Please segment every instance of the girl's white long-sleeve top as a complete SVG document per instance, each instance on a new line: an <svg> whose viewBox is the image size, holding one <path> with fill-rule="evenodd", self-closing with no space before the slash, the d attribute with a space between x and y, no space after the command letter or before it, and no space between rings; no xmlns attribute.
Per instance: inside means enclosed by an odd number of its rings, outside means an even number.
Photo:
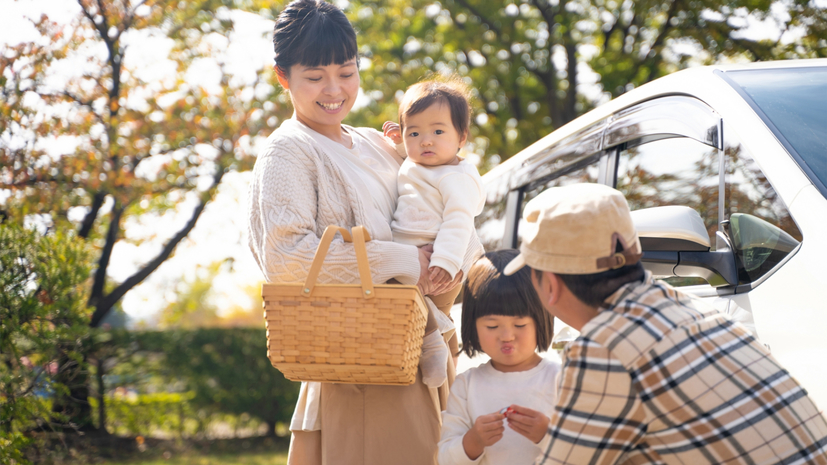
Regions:
<svg viewBox="0 0 827 465"><path fill-rule="evenodd" d="M419 246L434 243L434 251L429 265L444 268L453 278L461 268L465 257L470 250L475 235L474 218L482 212L486 196L477 168L463 159L456 165L425 166L416 164L408 158L403 162L398 175L398 202L391 226L395 242Z"/></svg>
<svg viewBox="0 0 827 465"><path fill-rule="evenodd" d="M458 375L453 385L446 409L443 413L443 424L439 446L438 461L440 465L478 464L491 465L531 465L551 439L548 434L536 445L506 425L503 437L494 445L486 447L482 455L475 460L471 460L465 453L462 443L463 436L471 429L477 417L497 412L513 404L533 409L551 417L556 400L557 378L561 365L543 358L537 366L527 371L507 373L496 370L490 362L468 370Z"/></svg>

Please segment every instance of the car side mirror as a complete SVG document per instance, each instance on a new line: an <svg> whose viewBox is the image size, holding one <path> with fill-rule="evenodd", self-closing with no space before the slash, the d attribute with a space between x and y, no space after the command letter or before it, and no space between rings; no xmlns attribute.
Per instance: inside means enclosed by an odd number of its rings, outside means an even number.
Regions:
<svg viewBox="0 0 827 465"><path fill-rule="evenodd" d="M733 249L742 273L756 278L764 274L791 253L799 246L800 242L778 227L762 219L749 214L741 213L733 213L727 221L722 223L732 241Z"/></svg>
<svg viewBox="0 0 827 465"><path fill-rule="evenodd" d="M698 212L687 206L663 206L633 211L632 218L639 236L643 253L642 264L657 277L701 277L714 287L733 285L738 284L738 274L735 255L728 237L720 231L716 233L716 250L712 251L706 228Z"/></svg>

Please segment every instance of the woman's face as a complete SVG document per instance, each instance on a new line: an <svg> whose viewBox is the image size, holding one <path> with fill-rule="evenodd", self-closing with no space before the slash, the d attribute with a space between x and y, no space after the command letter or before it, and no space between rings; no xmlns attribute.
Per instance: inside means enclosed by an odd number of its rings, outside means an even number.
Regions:
<svg viewBox="0 0 827 465"><path fill-rule="evenodd" d="M352 107L357 97L360 84L360 79L355 58L342 64L331 64L326 66L308 67L299 64L291 66L289 75L286 80L297 119L311 128L322 134L339 138L341 134L340 125Z"/></svg>

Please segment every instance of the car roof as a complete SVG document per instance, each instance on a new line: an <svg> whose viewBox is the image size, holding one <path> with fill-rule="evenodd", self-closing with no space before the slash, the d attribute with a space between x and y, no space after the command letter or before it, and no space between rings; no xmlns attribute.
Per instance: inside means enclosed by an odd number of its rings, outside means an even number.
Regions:
<svg viewBox="0 0 827 465"><path fill-rule="evenodd" d="M613 114L635 104L658 97L669 95L693 95L694 90L717 86L728 85L715 73L747 70L766 69L784 69L827 66L827 58L819 59L787 60L747 63L723 64L688 68L657 79L621 95L610 101L599 106L552 132L490 170L482 177L485 183L519 166L538 153L574 134L579 130L603 120Z"/></svg>

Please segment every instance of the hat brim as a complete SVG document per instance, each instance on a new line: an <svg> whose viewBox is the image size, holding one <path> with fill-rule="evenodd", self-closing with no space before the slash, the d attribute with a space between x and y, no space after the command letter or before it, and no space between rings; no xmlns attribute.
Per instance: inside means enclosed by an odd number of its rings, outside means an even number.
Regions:
<svg viewBox="0 0 827 465"><path fill-rule="evenodd" d="M508 264L504 269L503 273L507 276L512 275L521 269L526 265L525 254L521 253L510 262Z"/></svg>

